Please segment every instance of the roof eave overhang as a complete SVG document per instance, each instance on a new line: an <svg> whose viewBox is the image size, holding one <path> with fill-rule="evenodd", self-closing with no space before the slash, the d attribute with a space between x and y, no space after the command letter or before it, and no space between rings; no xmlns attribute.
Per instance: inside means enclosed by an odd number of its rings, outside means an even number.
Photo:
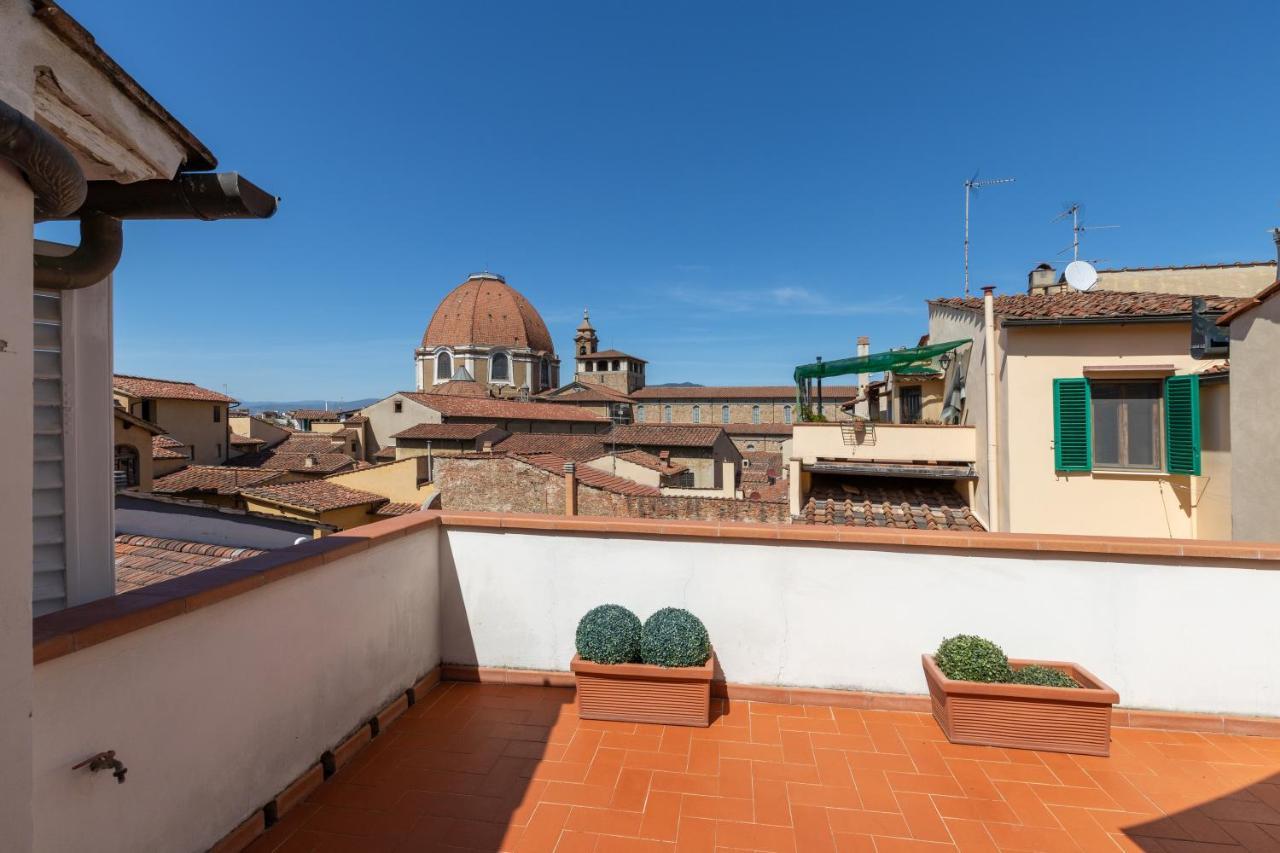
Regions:
<svg viewBox="0 0 1280 853"><path fill-rule="evenodd" d="M1022 318L1006 317L1000 318L1000 324L1007 327L1030 326L1104 325L1121 325L1139 323L1189 323L1193 317L1189 312L1184 314L1156 315L1137 315L1121 317L1082 317L1060 318Z"/></svg>

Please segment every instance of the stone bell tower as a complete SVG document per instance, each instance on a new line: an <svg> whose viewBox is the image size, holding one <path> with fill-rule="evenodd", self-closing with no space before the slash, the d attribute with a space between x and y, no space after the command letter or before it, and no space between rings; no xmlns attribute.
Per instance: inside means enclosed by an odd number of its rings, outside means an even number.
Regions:
<svg viewBox="0 0 1280 853"><path fill-rule="evenodd" d="M589 320L589 312L584 309L582 322L577 328L574 340L575 346L575 356L581 356L598 352L598 337Z"/></svg>

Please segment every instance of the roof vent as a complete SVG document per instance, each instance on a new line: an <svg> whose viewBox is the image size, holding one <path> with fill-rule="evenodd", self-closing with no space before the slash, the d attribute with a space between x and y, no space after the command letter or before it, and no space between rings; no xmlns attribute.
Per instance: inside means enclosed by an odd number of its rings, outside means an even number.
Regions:
<svg viewBox="0 0 1280 853"><path fill-rule="evenodd" d="M505 277L499 274L486 271L469 274L468 281L475 280L494 280L505 284L506 282Z"/></svg>

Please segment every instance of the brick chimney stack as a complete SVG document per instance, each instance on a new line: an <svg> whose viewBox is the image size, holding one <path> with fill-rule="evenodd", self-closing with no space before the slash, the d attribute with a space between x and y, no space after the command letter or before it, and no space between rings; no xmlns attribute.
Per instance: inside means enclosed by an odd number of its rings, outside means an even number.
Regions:
<svg viewBox="0 0 1280 853"><path fill-rule="evenodd" d="M563 467L565 482L565 516L575 516L577 513L577 490L576 467L574 462L566 462Z"/></svg>
<svg viewBox="0 0 1280 853"><path fill-rule="evenodd" d="M1041 263L1029 272L1027 294L1032 295L1048 295L1064 289L1058 283L1056 270L1049 263Z"/></svg>

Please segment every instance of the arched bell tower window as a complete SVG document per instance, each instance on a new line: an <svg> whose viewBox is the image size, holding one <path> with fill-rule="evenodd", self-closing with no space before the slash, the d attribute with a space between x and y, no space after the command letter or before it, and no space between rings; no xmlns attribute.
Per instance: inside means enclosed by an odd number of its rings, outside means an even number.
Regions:
<svg viewBox="0 0 1280 853"><path fill-rule="evenodd" d="M439 382L449 380L452 374L452 359L450 353L441 351L436 358L436 380Z"/></svg>
<svg viewBox="0 0 1280 853"><path fill-rule="evenodd" d="M490 359L490 374L489 378L491 382L505 382L510 380L510 364L508 356L504 353L499 352L493 354Z"/></svg>

